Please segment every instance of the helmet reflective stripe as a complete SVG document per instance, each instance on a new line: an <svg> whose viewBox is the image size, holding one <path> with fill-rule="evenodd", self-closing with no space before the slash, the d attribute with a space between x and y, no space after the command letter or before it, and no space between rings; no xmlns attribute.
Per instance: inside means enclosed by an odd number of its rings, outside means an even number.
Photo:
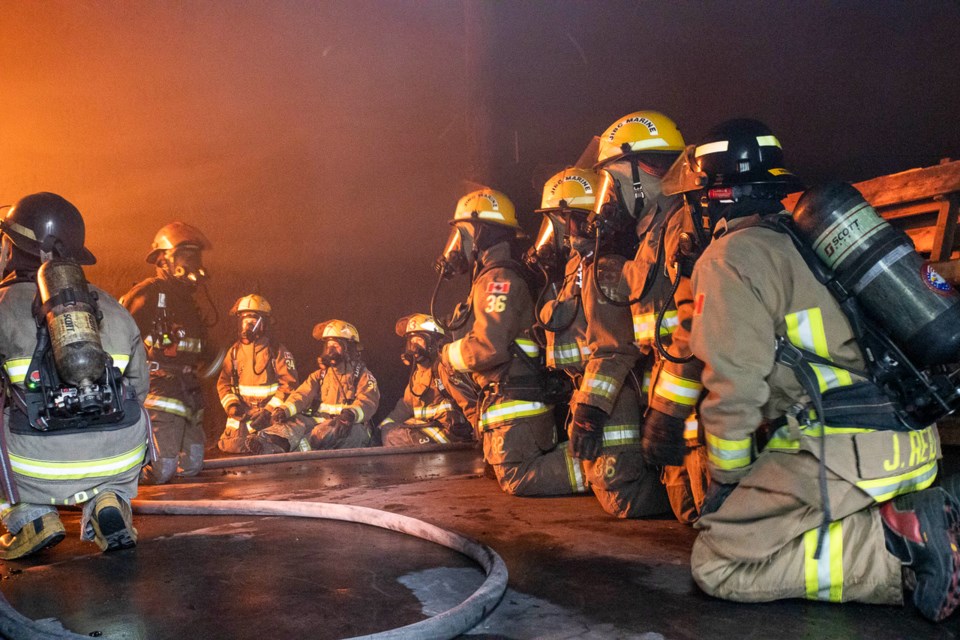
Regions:
<svg viewBox="0 0 960 640"><path fill-rule="evenodd" d="M666 147L670 146L669 143L661 138L654 138L656 139L651 139L634 142L629 144L631 151L638 151Z"/></svg>
<svg viewBox="0 0 960 640"><path fill-rule="evenodd" d="M588 169L568 168L551 177L545 184L542 195L541 208L545 210L561 208L563 206L593 210L596 202L600 177L596 172Z"/></svg>
<svg viewBox="0 0 960 640"><path fill-rule="evenodd" d="M757 136L757 141L759 146L775 146L782 149L781 145L776 137L772 135L766 135L764 136Z"/></svg>
<svg viewBox="0 0 960 640"><path fill-rule="evenodd" d="M15 222L5 222L3 226L7 228L11 231L18 233L32 240L37 240L35 233L30 229L26 227Z"/></svg>
<svg viewBox="0 0 960 640"><path fill-rule="evenodd" d="M700 157L704 155L715 153L726 152L729 146L729 141L725 140L710 143L696 147L695 153L695 157Z"/></svg>
<svg viewBox="0 0 960 640"><path fill-rule="evenodd" d="M147 446L145 441L133 449L116 456L100 459L65 462L37 460L19 456L11 452L9 456L11 467L16 474L36 478L55 481L93 477L113 476L138 466L142 464Z"/></svg>

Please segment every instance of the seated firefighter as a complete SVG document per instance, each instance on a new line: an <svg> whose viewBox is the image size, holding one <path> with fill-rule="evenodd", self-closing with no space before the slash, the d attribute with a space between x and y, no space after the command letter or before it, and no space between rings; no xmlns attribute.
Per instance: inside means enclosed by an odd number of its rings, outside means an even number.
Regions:
<svg viewBox="0 0 960 640"><path fill-rule="evenodd" d="M0 408L5 449L0 476L3 524L8 533L0 537L0 560L18 559L58 543L66 536L56 506L82 504L81 538L94 541L103 552L129 548L137 543L130 502L137 494L139 476L148 447L150 425L142 406L149 387L149 370L136 323L113 297L87 283L80 265L94 264L95 258L84 246L85 227L80 211L56 193L38 193L22 198L0 223L2 234L0 300L0 362L3 366Z"/></svg>
<svg viewBox="0 0 960 640"><path fill-rule="evenodd" d="M473 429L446 390L437 373L439 351L445 340L445 332L430 315L414 314L400 319L396 326L396 334L406 340L401 360L410 367L410 377L403 396L380 425L382 445L387 447L424 445L437 443L468 442L474 440Z"/></svg>
<svg viewBox="0 0 960 640"><path fill-rule="evenodd" d="M229 348L217 385L221 403L227 415L225 428L218 442L218 447L226 453L241 453L246 451L245 443L250 433L270 426L272 419L271 412L280 406L297 385L297 374L293 356L282 344L274 343L269 334L272 310L268 301L262 296L251 294L238 299L229 313L238 317L239 339Z"/></svg>
<svg viewBox="0 0 960 640"><path fill-rule="evenodd" d="M377 410L380 399L378 384L361 359L361 346L358 332L354 326L341 320L331 320L315 325L312 336L322 344L318 367L287 399L283 404L272 411L273 424L259 432L248 437L247 447L250 452L258 454L282 453L294 450L358 448L368 446L370 439L370 419Z"/></svg>

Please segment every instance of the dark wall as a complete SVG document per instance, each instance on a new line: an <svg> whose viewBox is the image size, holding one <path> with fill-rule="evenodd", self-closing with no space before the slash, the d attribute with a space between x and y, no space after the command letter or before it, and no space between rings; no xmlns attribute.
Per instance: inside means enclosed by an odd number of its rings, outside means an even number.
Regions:
<svg viewBox="0 0 960 640"><path fill-rule="evenodd" d="M960 54L960 4L948 0L924 2L462 2L419 2L123 3L92 2L4 3L0 8L0 204L41 189L59 192L78 205L88 221L88 244L101 260L89 277L118 295L151 271L143 261L155 229L176 218L202 227L213 242L211 294L222 316L237 297L254 290L266 295L277 308L278 330L308 373L316 356L309 329L320 320L339 316L358 325L372 369L382 381L386 406L392 405L405 382L392 325L399 315L425 309L435 281L431 263L443 244L456 200L478 182L504 191L516 201L525 226L533 231L541 184L554 172L576 161L587 142L620 116L638 109L659 109L675 119L690 142L725 118L744 114L765 120L782 140L790 167L812 182L833 178L858 180L960 156ZM226 343L233 324L222 320L216 335Z"/></svg>

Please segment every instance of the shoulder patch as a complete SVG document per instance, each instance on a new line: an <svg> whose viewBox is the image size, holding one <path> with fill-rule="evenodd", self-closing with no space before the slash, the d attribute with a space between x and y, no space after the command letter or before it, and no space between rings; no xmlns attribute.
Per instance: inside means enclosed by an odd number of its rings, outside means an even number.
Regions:
<svg viewBox="0 0 960 640"><path fill-rule="evenodd" d="M491 294L508 294L510 290L511 284L509 281L496 281L487 282L486 293Z"/></svg>

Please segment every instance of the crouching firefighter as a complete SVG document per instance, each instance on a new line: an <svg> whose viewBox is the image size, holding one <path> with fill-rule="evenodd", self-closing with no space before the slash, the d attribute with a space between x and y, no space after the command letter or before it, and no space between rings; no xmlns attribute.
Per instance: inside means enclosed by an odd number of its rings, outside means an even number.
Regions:
<svg viewBox="0 0 960 640"><path fill-rule="evenodd" d="M225 428L218 441L218 448L227 453L241 453L246 451L245 443L250 433L270 426L272 419L271 412L280 406L297 385L297 375L293 355L284 345L272 342L270 331L272 309L266 298L252 293L237 300L230 313L238 318L238 339L229 349L219 376L217 387L221 403L227 415Z"/></svg>
<svg viewBox="0 0 960 640"><path fill-rule="evenodd" d="M703 364L690 355L689 335L693 312L690 282L694 254L692 241L681 247L681 239L693 233L680 196L663 195L661 178L684 149L684 139L673 120L656 111L639 111L618 119L600 137L597 168L603 178L596 206L597 239L602 244L607 236L626 236L640 241L634 257L623 264L623 278L628 287L629 301L611 300L601 287L596 292L601 302L614 306L630 305L633 319L633 340L641 353L640 366L647 390L642 400L645 410L642 432L642 451L647 464L662 465L661 475L674 513L680 522L691 523L697 519L707 486L705 447L701 445L695 407L702 393L700 378ZM600 264L606 252L598 244Z"/></svg>
<svg viewBox="0 0 960 640"><path fill-rule="evenodd" d="M412 446L458 442L470 442L474 440L473 429L454 400L447 392L437 372L439 351L446 340L445 332L431 316L424 314L415 314L401 318L397 323L396 332L405 342L402 360L410 369L410 377L404 393L388 416L379 424L382 446Z"/></svg>
<svg viewBox="0 0 960 640"><path fill-rule="evenodd" d="M358 448L369 446L371 434L371 418L379 407L380 393L377 381L362 360L359 333L353 325L341 320L332 320L316 324L312 335L321 345L319 367L279 406L272 410L273 423L265 429L250 436L246 447L254 454L267 454L288 452L296 449L305 450Z"/></svg>
<svg viewBox="0 0 960 640"><path fill-rule="evenodd" d="M65 199L53 193L36 193L19 200L0 223L2 233L0 299L0 354L2 373L0 444L2 500L0 518L7 531L0 539L0 558L9 560L23 557L60 542L66 534L55 507L82 504L81 539L94 541L103 552L133 547L137 539L129 501L137 495L138 478L148 449L150 423L142 407L149 385L147 361L135 322L109 294L87 283L81 265L94 264L95 258L84 246L85 227L80 212Z"/></svg>
<svg viewBox="0 0 960 640"><path fill-rule="evenodd" d="M533 300L523 274L525 267L514 259L511 247L519 229L513 203L502 193L484 188L462 197L456 208L450 237L437 265L441 282L457 274L473 273L468 303L459 306L449 324L449 329L460 332L463 337L443 346L440 357L443 382L479 433L486 462L491 465L503 491L513 495L559 495L586 491L579 463L565 447L558 447L551 398L546 397L539 348L529 335L534 321Z"/></svg>
<svg viewBox="0 0 960 640"><path fill-rule="evenodd" d="M690 345L705 365L703 380L707 393L698 413L707 438L711 482L691 559L693 577L701 588L715 597L747 602L797 598L835 602L902 604L907 583L913 587L912 601L922 615L936 622L951 614L960 600L960 508L954 495L933 485L941 452L937 430L917 410L924 385L902 394L891 386L906 370L889 379L883 371L911 351L877 339L876 320L884 313L904 331L896 341L920 334L922 344L943 345L955 361L960 343L959 296L922 263L903 236L889 227L849 185L813 189L800 199L792 221L779 202L785 194L801 189L799 180L784 168L780 143L767 127L755 120L732 120L717 126L672 169L682 174L672 181L703 220L709 244L695 265L692 280L696 306Z"/></svg>
<svg viewBox="0 0 960 640"><path fill-rule="evenodd" d="M176 475L191 476L201 472L204 452L203 402L198 371L208 358L207 323L202 317L194 296L208 276L202 262L202 252L210 248L210 243L198 229L181 222L173 222L160 229L145 260L156 267L156 275L137 284L121 298L121 302L135 319L146 347L150 369L150 390L145 404L150 416L158 458L144 468L142 481L148 484L164 484Z"/></svg>
<svg viewBox="0 0 960 640"><path fill-rule="evenodd" d="M594 282L595 239L587 224L595 205L600 177L592 170L571 168L554 175L544 186L541 212L545 215L530 258L544 268L545 274L564 272L556 296L542 307L538 326L544 331L546 366L567 372L576 388L571 403L570 444L573 455L583 464L585 479L606 512L617 517L641 517L664 512L669 508L657 468L645 466L641 452L639 383L633 369L638 357L629 307L609 304L598 294ZM612 296L618 297L624 257L607 245L598 272L601 285Z"/></svg>

